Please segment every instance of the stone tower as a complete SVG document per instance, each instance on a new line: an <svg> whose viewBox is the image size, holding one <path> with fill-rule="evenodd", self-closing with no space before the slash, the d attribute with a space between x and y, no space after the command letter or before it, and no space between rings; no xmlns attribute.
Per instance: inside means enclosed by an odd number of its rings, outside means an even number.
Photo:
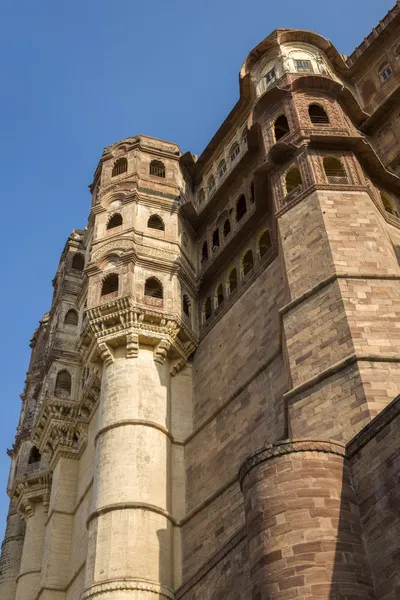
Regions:
<svg viewBox="0 0 400 600"><path fill-rule="evenodd" d="M182 153L176 144L138 134L105 148L91 186L92 204L87 228L71 233L60 259L51 307L35 332L15 444L9 452L12 460L8 490L11 501L0 565L0 600L137 600L154 599L186 600L395 599L400 592L398 503L400 384L400 150L400 47L398 43L400 8L397 4L349 58L339 54L329 41L312 31L277 29L251 52L240 70L240 99L200 157Z"/></svg>

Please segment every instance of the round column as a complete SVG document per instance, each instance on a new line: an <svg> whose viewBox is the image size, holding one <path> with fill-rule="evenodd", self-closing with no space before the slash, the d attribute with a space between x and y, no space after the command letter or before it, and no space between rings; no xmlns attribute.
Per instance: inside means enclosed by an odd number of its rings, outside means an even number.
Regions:
<svg viewBox="0 0 400 600"><path fill-rule="evenodd" d="M100 402L99 430L96 439L96 460L94 480L93 505L88 521L89 541L85 592L81 599L101 597L101 600L126 600L152 598L173 598L173 519L169 513L171 491L169 487L171 444L167 428L169 407L169 393L170 379L168 363L155 362L152 349L140 349L137 358L115 357L113 361L108 360L104 366Z"/></svg>
<svg viewBox="0 0 400 600"><path fill-rule="evenodd" d="M39 590L45 534L45 526L47 515L47 510L42 501L37 501L33 506L32 513L27 518L23 550L21 559L20 570L17 580L16 600L34 600L37 596Z"/></svg>
<svg viewBox="0 0 400 600"><path fill-rule="evenodd" d="M345 448L337 443L318 440L285 440L265 447L248 458L240 469L240 477L245 503L246 524L248 537L250 570L252 582L252 597L261 600L272 600L283 598L330 600L334 598L374 598L372 583L361 536L361 526L358 509L345 457Z"/></svg>

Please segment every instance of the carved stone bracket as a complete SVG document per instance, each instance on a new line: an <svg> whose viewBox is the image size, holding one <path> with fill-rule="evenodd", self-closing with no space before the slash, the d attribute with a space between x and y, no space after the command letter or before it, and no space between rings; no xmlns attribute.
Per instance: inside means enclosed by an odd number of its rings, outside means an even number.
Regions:
<svg viewBox="0 0 400 600"><path fill-rule="evenodd" d="M114 358L112 353L107 343L103 342L99 342L98 346L100 351L101 356L105 363L108 366L114 362Z"/></svg>
<svg viewBox="0 0 400 600"><path fill-rule="evenodd" d="M168 352L171 346L171 344L166 340L161 340L154 350L154 361L160 364L164 363L167 357Z"/></svg>
<svg viewBox="0 0 400 600"><path fill-rule="evenodd" d="M34 513L36 504L42 501L46 513L48 509L50 496L52 476L50 470L42 470L33 474L19 477L15 482L11 491L10 496L16 508L23 518L31 517Z"/></svg>
<svg viewBox="0 0 400 600"><path fill-rule="evenodd" d="M138 334L134 333L129 333L126 337L126 354L127 358L137 358L139 354L139 338Z"/></svg>

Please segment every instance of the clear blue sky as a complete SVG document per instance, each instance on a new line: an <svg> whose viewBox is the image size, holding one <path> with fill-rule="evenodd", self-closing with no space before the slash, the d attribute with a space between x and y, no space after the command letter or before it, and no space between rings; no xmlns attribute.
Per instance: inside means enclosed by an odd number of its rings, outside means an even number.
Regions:
<svg viewBox="0 0 400 600"><path fill-rule="evenodd" d="M336 0L332 2L287 0L279 2L267 0L204 0L193 2L178 0L117 1L93 0L18 0L2 3L0 22L0 113L1 117L0 182L3 225L0 238L2 262L1 324L0 515L0 535L2 539L8 503L5 490L10 460L4 452L13 442L29 355L28 342L41 316L49 308L52 290L51 284L65 240L71 230L86 226L90 200L87 188L104 146L128 136L143 133L177 142L181 148L199 154L238 98L238 72L248 52L277 26L312 29L331 39L341 53L349 54L394 4L394 0Z"/></svg>

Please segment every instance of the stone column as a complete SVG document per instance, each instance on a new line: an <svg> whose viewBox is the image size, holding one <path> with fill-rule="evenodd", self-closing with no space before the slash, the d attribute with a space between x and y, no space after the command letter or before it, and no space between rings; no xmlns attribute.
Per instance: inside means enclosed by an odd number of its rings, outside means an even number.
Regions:
<svg viewBox="0 0 400 600"><path fill-rule="evenodd" d="M0 598L14 600L15 597L17 584L16 580L20 570L21 557L24 543L25 523L12 504L10 503L4 540L2 545L2 549L0 561Z"/></svg>
<svg viewBox="0 0 400 600"><path fill-rule="evenodd" d="M252 584L252 597L261 600L275 600L287 598L329 600L337 598L375 599L372 583L361 534L361 523L343 446L337 443L318 440L287 440L269 445L249 457L240 469L240 479L245 502L246 525L249 549L249 562Z"/></svg>
<svg viewBox="0 0 400 600"><path fill-rule="evenodd" d="M168 361L164 362L166 349L160 346L155 352L149 347L139 347L138 342L130 338L128 348L108 349L102 343L102 354L105 358L100 399L99 428L96 438L96 451L93 499L93 507L88 519L89 538L85 590L81 600L99 597L103 600L117 600L173 598L174 520L170 514L171 500L170 478L171 468L171 441L168 429L170 405L170 378Z"/></svg>
<svg viewBox="0 0 400 600"><path fill-rule="evenodd" d="M40 579L45 533L45 526L47 515L47 506L43 505L43 500L38 500L31 508L26 524L26 530L19 574L17 578L17 583L16 600L35 600L39 590L40 584Z"/></svg>

